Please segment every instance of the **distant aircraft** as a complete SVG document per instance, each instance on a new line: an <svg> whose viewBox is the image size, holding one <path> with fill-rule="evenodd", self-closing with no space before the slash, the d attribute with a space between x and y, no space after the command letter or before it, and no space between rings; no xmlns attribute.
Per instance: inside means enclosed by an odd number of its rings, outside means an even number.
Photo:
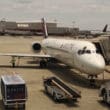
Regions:
<svg viewBox="0 0 110 110"><path fill-rule="evenodd" d="M103 35L108 35L107 28L108 28L108 24L106 24L102 31L95 31L97 30L91 31L91 35L94 37L97 37ZM109 34L110 34L110 33L109 32Z"/></svg>
<svg viewBox="0 0 110 110"><path fill-rule="evenodd" d="M88 75L90 77L91 81L99 74L103 72L105 67L105 62L103 56L101 54L97 53L96 48L94 44L88 41L76 40L75 38L74 40L55 38L49 38L48 35L46 23L44 17L42 20L44 33L45 37L41 44L37 42L34 42L32 45L32 49L33 47L34 52L36 52L36 54L23 54L13 53L9 53L3 54L5 53L0 53L0 55L7 56L12 56L12 58L19 57L32 57L39 58L41 59L40 64L41 67L45 67L49 60L51 61L51 59L56 59L61 62L84 73ZM42 55L38 54L41 50L42 49L45 54Z"/></svg>

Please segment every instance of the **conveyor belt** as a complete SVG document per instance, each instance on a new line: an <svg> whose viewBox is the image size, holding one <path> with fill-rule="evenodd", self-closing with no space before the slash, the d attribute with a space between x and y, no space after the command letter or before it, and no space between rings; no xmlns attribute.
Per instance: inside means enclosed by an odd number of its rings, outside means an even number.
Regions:
<svg viewBox="0 0 110 110"><path fill-rule="evenodd" d="M76 98L81 97L80 91L77 90L73 88L68 87L68 86L61 81L55 77L51 77L50 80L53 80L63 88L70 93L73 97L78 97Z"/></svg>

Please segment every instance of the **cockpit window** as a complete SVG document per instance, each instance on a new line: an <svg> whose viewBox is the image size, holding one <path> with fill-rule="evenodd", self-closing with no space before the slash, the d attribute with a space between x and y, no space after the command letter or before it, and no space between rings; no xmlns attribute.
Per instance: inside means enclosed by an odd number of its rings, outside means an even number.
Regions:
<svg viewBox="0 0 110 110"><path fill-rule="evenodd" d="M85 54L90 54L91 52L91 50L88 50L87 47L85 47L81 50L78 50L78 54L80 55Z"/></svg>
<svg viewBox="0 0 110 110"><path fill-rule="evenodd" d="M92 52L89 50L79 50L78 53L79 55L86 54L90 54Z"/></svg>
<svg viewBox="0 0 110 110"><path fill-rule="evenodd" d="M77 54L78 53L79 56L81 54L81 50L78 50Z"/></svg>
<svg viewBox="0 0 110 110"><path fill-rule="evenodd" d="M91 53L91 51L90 50L86 50L86 53Z"/></svg>

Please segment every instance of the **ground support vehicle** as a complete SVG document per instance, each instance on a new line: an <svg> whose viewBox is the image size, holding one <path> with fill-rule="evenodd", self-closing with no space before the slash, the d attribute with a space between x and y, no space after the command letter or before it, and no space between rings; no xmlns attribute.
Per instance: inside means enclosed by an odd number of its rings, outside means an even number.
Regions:
<svg viewBox="0 0 110 110"><path fill-rule="evenodd" d="M70 100L77 101L77 98L81 98L81 92L74 88L71 88L68 86L63 82L55 77L52 77L44 79L44 85L46 93L50 94L53 98L55 101L66 100Z"/></svg>
<svg viewBox="0 0 110 110"><path fill-rule="evenodd" d="M110 104L110 81L107 82L102 85L101 86L99 92L99 96L103 98L103 101L109 104Z"/></svg>
<svg viewBox="0 0 110 110"><path fill-rule="evenodd" d="M18 75L4 75L2 76L1 77L1 91L3 103L6 109L7 108L21 108L25 109L25 103L27 100L27 89L25 81Z"/></svg>

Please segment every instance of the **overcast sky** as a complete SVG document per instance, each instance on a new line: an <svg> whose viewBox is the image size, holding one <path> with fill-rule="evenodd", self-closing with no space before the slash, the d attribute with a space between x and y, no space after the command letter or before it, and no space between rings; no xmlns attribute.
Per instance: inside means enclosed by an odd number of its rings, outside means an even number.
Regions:
<svg viewBox="0 0 110 110"><path fill-rule="evenodd" d="M69 26L73 26L74 25L79 27L82 29L101 29L106 23L110 24L110 0L0 0L0 19L4 18L9 21L35 21L39 20L43 17L44 17L48 20L46 21L55 21L59 23L61 25Z"/></svg>

